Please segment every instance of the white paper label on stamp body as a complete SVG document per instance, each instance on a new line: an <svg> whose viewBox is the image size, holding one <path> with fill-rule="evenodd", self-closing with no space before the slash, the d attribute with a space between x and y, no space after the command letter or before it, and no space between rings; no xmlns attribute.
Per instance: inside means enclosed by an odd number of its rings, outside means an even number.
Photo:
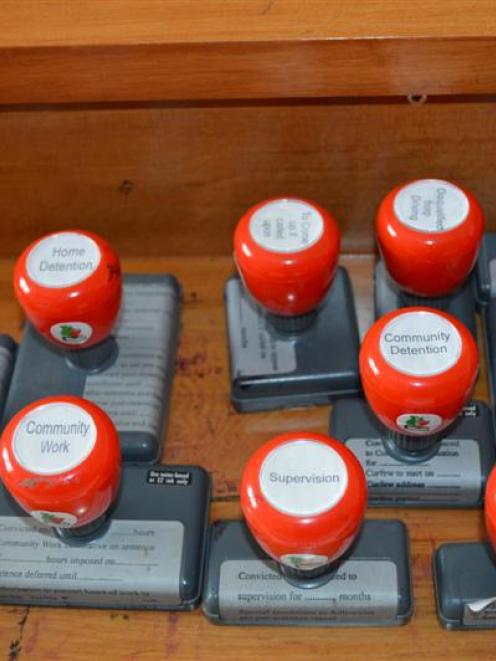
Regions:
<svg viewBox="0 0 496 661"><path fill-rule="evenodd" d="M448 370L456 364L461 354L462 348L462 342L459 332L451 322L435 312L420 311L416 312L406 312L393 318L383 329L380 338L380 350L383 357L390 366L402 373L414 376L430 376L440 374Z"/></svg>
<svg viewBox="0 0 496 661"><path fill-rule="evenodd" d="M93 333L92 326L84 322L76 321L69 321L65 322L60 322L52 325L50 329L50 333L54 339L64 344L71 345L80 345L89 341Z"/></svg>
<svg viewBox="0 0 496 661"><path fill-rule="evenodd" d="M132 608L170 608L180 605L180 582L184 532L184 526L180 521L113 520L103 536L83 546L70 546L57 539L50 529L28 517L0 516L0 603L20 603L50 605L94 606Z"/></svg>
<svg viewBox="0 0 496 661"><path fill-rule="evenodd" d="M276 509L291 516L315 516L328 510L339 502L344 494L348 483L348 476L345 463L338 453L323 443L303 438L299 440L290 441L276 448L267 456L262 465L259 478L262 492L267 501Z"/></svg>
<svg viewBox="0 0 496 661"><path fill-rule="evenodd" d="M372 501L392 504L405 502L428 503L473 506L480 502L482 485L480 449L478 443L471 439L443 439L436 455L423 462L409 464L396 460L388 454L381 439L367 438L348 438L346 442L347 447L353 452L363 467L369 488L369 496Z"/></svg>
<svg viewBox="0 0 496 661"><path fill-rule="evenodd" d="M170 364L169 348L173 318L177 311L176 296L170 284L166 281L146 282L129 281L124 279L123 300L120 317L113 333L119 346L118 360L103 372L88 375L85 382L83 396L99 405L108 413L119 432L147 432L159 438L164 410L164 397L168 374L174 367Z"/></svg>
<svg viewBox="0 0 496 661"><path fill-rule="evenodd" d="M282 199L269 202L256 211L250 220L249 227L250 233L254 241L267 250L272 252L285 253L299 252L315 244L322 236L324 229L324 221L319 211L314 207L304 201L293 199Z"/></svg>
<svg viewBox="0 0 496 661"><path fill-rule="evenodd" d="M419 232L432 233L439 233L449 231L459 226L466 220L469 210L469 202L467 197L461 189L445 180L427 179L414 182L402 188L395 197L393 205L395 214L401 223Z"/></svg>
<svg viewBox="0 0 496 661"><path fill-rule="evenodd" d="M297 367L296 350L296 340L291 337L281 339L274 336L268 329L266 317L261 308L248 299L240 280L232 279L227 284L227 312L229 319L229 337L232 377L234 381L239 375L246 376L253 376L277 374L287 374L295 372Z"/></svg>
<svg viewBox="0 0 496 661"><path fill-rule="evenodd" d="M470 627L470 626L480 628L486 627L489 628L496 628L496 596L493 597L471 602L464 605L462 620L463 625Z"/></svg>
<svg viewBox="0 0 496 661"><path fill-rule="evenodd" d="M27 256L26 265L28 275L37 284L50 288L61 288L71 286L80 283L93 274L99 265L101 258L100 250L94 240L87 236L76 232L62 232L50 235L36 243Z"/></svg>
<svg viewBox="0 0 496 661"><path fill-rule="evenodd" d="M32 473L42 475L53 475L62 473L70 470L81 464L91 453L95 445L97 437L97 429L92 416L79 406L66 402L56 402L40 405L25 415L18 424L13 434L12 447L14 455L19 464Z"/></svg>
<svg viewBox="0 0 496 661"><path fill-rule="evenodd" d="M229 560L222 563L220 572L219 593L219 607L221 619L239 623L262 623L321 622L326 624L395 623L397 615L399 601L397 568L394 562L387 560L364 560L345 560L326 584L310 589L303 589L287 582L281 574L273 560Z"/></svg>

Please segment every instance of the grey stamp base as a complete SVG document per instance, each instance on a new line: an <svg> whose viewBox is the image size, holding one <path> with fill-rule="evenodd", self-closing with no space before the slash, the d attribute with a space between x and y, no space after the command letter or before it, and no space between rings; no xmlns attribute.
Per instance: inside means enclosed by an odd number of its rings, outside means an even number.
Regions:
<svg viewBox="0 0 496 661"><path fill-rule="evenodd" d="M453 508L481 507L486 480L495 460L495 452L492 417L486 403L475 401L467 407L427 459L419 462L404 461L392 456L383 441L384 428L371 411L367 403L360 399L342 399L335 403L330 418L330 434L347 445L358 458L366 474L369 490L369 506L440 507Z"/></svg>
<svg viewBox="0 0 496 661"><path fill-rule="evenodd" d="M438 548L433 557L433 569L434 585L438 615L442 626L448 629L496 629L496 556L488 543L455 543L445 544Z"/></svg>
<svg viewBox="0 0 496 661"><path fill-rule="evenodd" d="M177 347L181 291L178 282L171 275L125 275L122 310L114 332L118 347L118 356L114 364L101 372L94 374L70 365L63 350L47 342L27 323L18 351L4 413L2 427L20 409L39 398L64 394L84 397L102 407L111 417L119 433L123 460L135 462L154 462L161 456Z"/></svg>
<svg viewBox="0 0 496 661"><path fill-rule="evenodd" d="M153 468L141 466L124 466L120 494L113 510L110 526L103 536L83 546L68 546L58 539L51 528L44 526L25 514L0 485L0 603L103 608L121 608L171 610L190 610L197 606L200 598L209 507L210 483L207 472L196 466L157 466ZM168 476L166 480L156 479L160 474Z"/></svg>
<svg viewBox="0 0 496 661"><path fill-rule="evenodd" d="M293 578L290 583L280 571L277 564L265 554L251 536L243 521L219 521L210 528L209 545L203 601L203 611L210 621L216 624L237 625L310 626L328 627L335 626L356 626L365 627L398 626L406 623L412 615L412 595L408 531L401 521L370 520L364 522L360 535L350 552L332 568L327 582L312 588L299 587Z"/></svg>
<svg viewBox="0 0 496 661"><path fill-rule="evenodd" d="M477 265L478 297L483 324L483 330L486 354L489 386L491 401L494 407L496 400L496 354L495 350L496 336L496 233L486 233L483 240Z"/></svg>
<svg viewBox="0 0 496 661"><path fill-rule="evenodd" d="M11 337L7 335L0 335L0 418L1 416L6 402L12 374L15 362L15 358L17 349L17 345Z"/></svg>
<svg viewBox="0 0 496 661"><path fill-rule="evenodd" d="M474 337L477 336L476 313L476 294L475 277L471 275L462 286L450 296L437 299L424 299L420 297L412 297L400 290L390 277L383 262L379 261L375 267L374 278L374 300L375 320L388 313L401 308L426 305L440 309L458 319L470 330Z"/></svg>
<svg viewBox="0 0 496 661"><path fill-rule="evenodd" d="M225 288L225 297L231 373L231 399L236 409L241 412L260 411L328 403L337 397L355 394L360 391L358 367L359 337L351 282L345 269L339 267L334 282L319 311L315 321L310 327L296 334L278 332L267 319L265 312L248 296L238 276L228 279Z"/></svg>

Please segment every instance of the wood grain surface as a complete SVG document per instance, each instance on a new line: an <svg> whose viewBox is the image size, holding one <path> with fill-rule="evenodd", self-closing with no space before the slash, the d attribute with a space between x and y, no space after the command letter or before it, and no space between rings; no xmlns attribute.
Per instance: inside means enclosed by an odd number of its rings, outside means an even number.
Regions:
<svg viewBox="0 0 496 661"><path fill-rule="evenodd" d="M23 112L0 112L0 257L14 256L42 233L65 227L85 227L107 236L124 256L196 255L230 255L233 226L248 206L274 195L300 195L320 202L334 213L342 231L344 252L372 252L374 247L373 220L380 199L394 186L409 179L428 176L452 178L472 189L486 211L488 228L496 230L496 197L494 193L494 164L496 160L496 115L494 103L428 103L412 106L405 101L396 103L248 106L239 107L124 109Z"/></svg>
<svg viewBox="0 0 496 661"><path fill-rule="evenodd" d="M192 99L258 98L417 94L494 94L496 79L496 6L492 0L446 0L437 3L430 0L307 0L166 0L22 0L3 0L0 4L0 103L12 104Z"/></svg>
<svg viewBox="0 0 496 661"><path fill-rule="evenodd" d="M490 659L494 657L495 643L494 632L445 632L438 624L435 613L431 575L431 554L441 542L481 539L485 536L481 511L375 509L368 512L369 517L402 518L410 528L415 612L410 624L398 629L325 629L217 627L208 623L200 611L181 614L176 613L74 610L7 607L0 608L0 657L13 661L19 659L189 659L311 659L315 658L396 660L406 658L441 659ZM125 260L124 265L129 272L174 272L185 287L181 338L164 461L201 463L213 474L214 490L211 519L240 517L237 495L240 474L247 457L262 443L276 433L297 428L326 432L330 407L322 407L255 414L236 414L229 403L227 357L222 294L223 281L233 271L230 259L218 258L178 258ZM352 276L362 332L372 319L372 256L345 256L342 260ZM11 260L0 260L0 329L19 337L21 316L12 296L10 282ZM488 391L483 369L475 394L485 399Z"/></svg>

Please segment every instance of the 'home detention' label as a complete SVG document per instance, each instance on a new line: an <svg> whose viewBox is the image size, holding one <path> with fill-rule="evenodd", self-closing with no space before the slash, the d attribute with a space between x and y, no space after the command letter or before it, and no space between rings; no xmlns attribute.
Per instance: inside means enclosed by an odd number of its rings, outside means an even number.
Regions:
<svg viewBox="0 0 496 661"><path fill-rule="evenodd" d="M74 285L83 281L95 272L101 260L101 253L96 243L88 236L74 232L65 232L51 235L41 240L32 248L27 257L26 266L29 277L37 284L50 288L61 288Z"/></svg>

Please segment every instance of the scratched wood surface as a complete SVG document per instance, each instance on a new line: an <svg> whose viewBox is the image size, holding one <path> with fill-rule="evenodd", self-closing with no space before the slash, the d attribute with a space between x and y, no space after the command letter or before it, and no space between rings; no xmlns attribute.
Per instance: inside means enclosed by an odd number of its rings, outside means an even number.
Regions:
<svg viewBox="0 0 496 661"><path fill-rule="evenodd" d="M306 97L408 94L494 93L496 78L496 7L493 0L411 0L400 2L393 0L287 0L131 0L1 0L0 7L0 103L44 103L192 99Z"/></svg>
<svg viewBox="0 0 496 661"><path fill-rule="evenodd" d="M370 510L369 517L401 518L408 524L412 542L415 613L409 625L396 629L289 629L219 627L209 624L200 611L181 614L176 613L75 610L8 607L0 607L0 657L13 661L19 659L188 659L295 659L324 658L351 659L364 658L394 661L411 656L428 659L494 659L495 641L493 632L450 633L441 629L435 616L431 572L431 553L441 542L483 539L484 533L482 516L480 511L418 510ZM236 414L229 403L226 342L222 301L223 282L233 269L229 258L127 259L124 264L128 271L174 272L185 287L181 338L164 459L168 462L187 462L202 464L211 472L214 482L211 519L240 517L237 495L240 473L247 458L259 445L276 433L297 428L326 432L329 407L244 415ZM362 332L372 319L372 256L344 256L342 262L352 274ZM22 318L11 294L10 277L12 262L0 259L0 329L18 337ZM476 395L483 398L488 396L484 369L477 385Z"/></svg>

